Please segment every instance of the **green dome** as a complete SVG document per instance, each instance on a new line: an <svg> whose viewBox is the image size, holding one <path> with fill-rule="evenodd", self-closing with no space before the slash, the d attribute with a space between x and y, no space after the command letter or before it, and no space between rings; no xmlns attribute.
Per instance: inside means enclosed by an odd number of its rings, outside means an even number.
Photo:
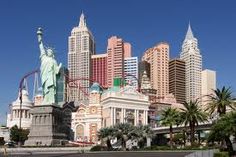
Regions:
<svg viewBox="0 0 236 157"><path fill-rule="evenodd" d="M102 93L103 91L102 87L98 84L100 83L94 82L90 88L90 92L95 92Z"/></svg>

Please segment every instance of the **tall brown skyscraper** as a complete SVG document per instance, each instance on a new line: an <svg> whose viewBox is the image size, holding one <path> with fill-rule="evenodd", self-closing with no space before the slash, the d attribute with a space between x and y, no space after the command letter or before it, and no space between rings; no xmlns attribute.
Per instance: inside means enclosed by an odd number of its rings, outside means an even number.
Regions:
<svg viewBox="0 0 236 157"><path fill-rule="evenodd" d="M185 95L186 91L185 86L185 62L179 59L174 59L169 62L169 91L171 94L172 92L175 97L177 102L180 103L184 103L184 102L186 99Z"/></svg>
<svg viewBox="0 0 236 157"><path fill-rule="evenodd" d="M150 79L152 88L157 90L157 97L162 98L169 94L169 44L164 42L162 42L153 47L148 49L144 54L142 58L142 61L147 61L149 64L150 62Z"/></svg>

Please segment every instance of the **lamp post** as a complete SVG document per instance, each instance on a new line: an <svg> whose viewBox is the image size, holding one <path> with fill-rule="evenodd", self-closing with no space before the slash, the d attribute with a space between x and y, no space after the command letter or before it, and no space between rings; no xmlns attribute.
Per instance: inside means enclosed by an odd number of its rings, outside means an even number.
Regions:
<svg viewBox="0 0 236 157"><path fill-rule="evenodd" d="M19 85L19 95L20 105L20 109L19 124L19 130L21 130L22 120L22 95L23 83L26 78L31 75L35 73L39 72L38 68L37 70L35 70L31 72L28 73L23 77L22 78ZM21 140L19 135L19 146L21 146Z"/></svg>

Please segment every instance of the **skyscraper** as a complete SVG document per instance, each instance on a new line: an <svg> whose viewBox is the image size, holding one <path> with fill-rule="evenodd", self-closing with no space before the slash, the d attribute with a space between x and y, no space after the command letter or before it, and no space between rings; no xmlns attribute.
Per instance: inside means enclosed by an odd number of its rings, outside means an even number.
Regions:
<svg viewBox="0 0 236 157"><path fill-rule="evenodd" d="M175 97L177 102L180 103L184 103L185 101L185 62L179 59L171 59L173 60L169 61L169 92L173 94Z"/></svg>
<svg viewBox="0 0 236 157"><path fill-rule="evenodd" d="M188 102L191 100L195 100L201 97L201 81L202 61L202 57L200 53L200 51L198 47L198 40L194 37L190 24L189 24L187 33L183 42L182 48L182 52L180 54L180 59L181 59L186 62L185 63L186 71L185 69L186 87L186 101Z"/></svg>
<svg viewBox="0 0 236 157"><path fill-rule="evenodd" d="M68 47L68 63L69 75L70 79L81 79L77 82L79 83L81 88L84 92L82 92L77 88L70 88L69 93L70 94L69 99L71 101L76 101L88 99L84 93L88 92L88 90L90 83L87 79L91 79L92 77L91 56L91 55L95 54L95 47L94 38L87 26L84 14L82 13L80 17L80 19L79 26L74 27L71 32L71 35L69 36Z"/></svg>
<svg viewBox="0 0 236 157"><path fill-rule="evenodd" d="M142 58L143 61L148 61L146 62L150 63L150 79L152 88L157 90L157 97L162 98L160 97L165 97L168 93L169 95L169 44L164 42L162 42L153 47L148 49L144 54Z"/></svg>
<svg viewBox="0 0 236 157"><path fill-rule="evenodd" d="M107 54L107 85L108 87L112 87L113 83L113 79L116 78L123 78L124 76L124 43L122 39L117 37L118 36L112 36L112 37L108 39Z"/></svg>
<svg viewBox="0 0 236 157"><path fill-rule="evenodd" d="M157 90L151 88L151 85L150 80L148 76L146 71L143 71L142 80L141 78L140 87L140 92L145 95L149 97L149 101L151 102L155 102L156 101L155 97L156 99L156 94Z"/></svg>
<svg viewBox="0 0 236 157"><path fill-rule="evenodd" d="M126 42L125 44L124 42L124 58L128 58L133 56L132 55L131 52L132 54L131 44Z"/></svg>
<svg viewBox="0 0 236 157"><path fill-rule="evenodd" d="M214 92L213 90L217 89L216 88L216 72L212 70L206 69L201 72L202 82L202 88L201 92L202 96L202 105L203 105L207 104L209 99L208 96L209 95L214 94Z"/></svg>
<svg viewBox="0 0 236 157"><path fill-rule="evenodd" d="M131 85L135 87L138 87L138 80L137 82L138 76L138 57L127 57L129 58L125 58L124 61L124 67L125 81L129 83Z"/></svg>
<svg viewBox="0 0 236 157"><path fill-rule="evenodd" d="M140 78L138 78L141 84L142 81L144 70L148 78L150 78L150 63L149 63L146 61L141 61L140 60L138 69L139 77Z"/></svg>
<svg viewBox="0 0 236 157"><path fill-rule="evenodd" d="M99 54L95 55L92 55L92 66L93 70L92 68L93 74L93 81L97 82L98 83L103 87L107 87L107 54Z"/></svg>

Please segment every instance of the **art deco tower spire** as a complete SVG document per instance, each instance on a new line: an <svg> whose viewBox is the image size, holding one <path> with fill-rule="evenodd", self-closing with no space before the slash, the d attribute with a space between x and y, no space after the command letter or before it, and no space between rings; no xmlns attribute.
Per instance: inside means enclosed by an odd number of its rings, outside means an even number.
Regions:
<svg viewBox="0 0 236 157"><path fill-rule="evenodd" d="M81 17L80 15L79 27L86 27L86 20L84 15L82 11Z"/></svg>
<svg viewBox="0 0 236 157"><path fill-rule="evenodd" d="M186 39L189 40L194 39L194 35L193 35L190 22L189 21L188 29L185 37L185 41Z"/></svg>

